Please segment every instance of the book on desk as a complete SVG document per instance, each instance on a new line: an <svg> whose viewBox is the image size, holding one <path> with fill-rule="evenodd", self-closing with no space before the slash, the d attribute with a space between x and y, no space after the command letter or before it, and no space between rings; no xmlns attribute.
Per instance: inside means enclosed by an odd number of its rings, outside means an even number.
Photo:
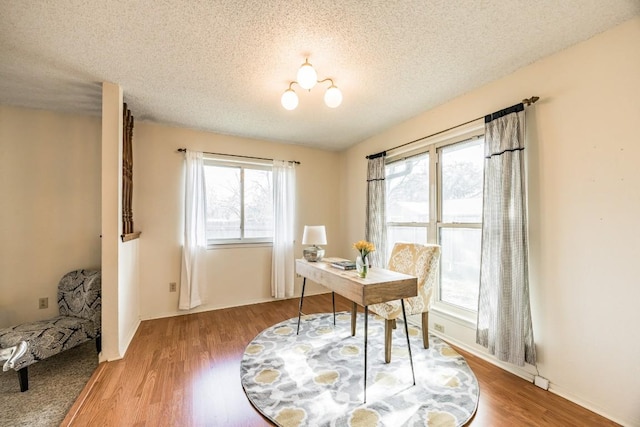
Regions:
<svg viewBox="0 0 640 427"><path fill-rule="evenodd" d="M332 262L329 264L333 267L344 270L355 270L356 266L355 262L347 260L343 261L338 261Z"/></svg>

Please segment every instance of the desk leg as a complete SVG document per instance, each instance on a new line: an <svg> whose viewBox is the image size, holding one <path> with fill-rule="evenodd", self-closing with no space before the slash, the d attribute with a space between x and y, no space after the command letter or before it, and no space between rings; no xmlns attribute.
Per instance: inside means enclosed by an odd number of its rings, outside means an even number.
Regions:
<svg viewBox="0 0 640 427"><path fill-rule="evenodd" d="M351 322L351 332L352 336L355 336L356 332L357 309L357 304L354 302L352 302Z"/></svg>
<svg viewBox="0 0 640 427"><path fill-rule="evenodd" d="M405 332L407 341L408 350L409 354L413 380L413 385L415 386L416 384L414 371L414 367L412 357L411 347L410 342L408 330L408 326L405 308L404 299L401 299L401 303L403 315Z"/></svg>
<svg viewBox="0 0 640 427"><path fill-rule="evenodd" d="M332 297L333 315L333 319L334 327L336 324L336 317L335 300L335 292L332 292Z"/></svg>
<svg viewBox="0 0 640 427"><path fill-rule="evenodd" d="M306 282L306 276L303 280L302 291L299 304L299 312L297 328L297 335L299 334L299 330L301 317L302 311L303 300Z"/></svg>
<svg viewBox="0 0 640 427"><path fill-rule="evenodd" d="M367 375L367 349L368 327L368 306L365 306L364 309L364 403L366 403L366 395Z"/></svg>

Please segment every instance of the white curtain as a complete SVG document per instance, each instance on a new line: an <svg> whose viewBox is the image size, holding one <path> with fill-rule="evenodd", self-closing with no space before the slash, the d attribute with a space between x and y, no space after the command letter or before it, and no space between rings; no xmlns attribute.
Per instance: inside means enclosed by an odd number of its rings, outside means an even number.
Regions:
<svg viewBox="0 0 640 427"><path fill-rule="evenodd" d="M272 256L272 278L271 282L272 296L278 298L285 298L294 296L294 239L295 217L295 164L287 161L273 160L273 190L274 212L274 234Z"/></svg>
<svg viewBox="0 0 640 427"><path fill-rule="evenodd" d="M520 104L485 117L485 160L483 204L483 220L479 304L476 342L485 347L500 360L522 366L525 362L535 365L536 359L530 309L528 271L527 218L526 177L525 173L524 106Z"/></svg>
<svg viewBox="0 0 640 427"><path fill-rule="evenodd" d="M369 261L373 266L386 268L386 218L385 195L386 191L385 174L385 161L386 153L384 152L375 157L369 156L367 175L367 198L365 236L366 240L372 242L376 246L376 250L368 255Z"/></svg>
<svg viewBox="0 0 640 427"><path fill-rule="evenodd" d="M183 246L179 304L179 309L187 310L201 305L200 290L204 287L206 268L204 264L204 258L206 251L206 198L203 159L203 153L187 150L185 155L186 165L185 188L184 223L184 242Z"/></svg>

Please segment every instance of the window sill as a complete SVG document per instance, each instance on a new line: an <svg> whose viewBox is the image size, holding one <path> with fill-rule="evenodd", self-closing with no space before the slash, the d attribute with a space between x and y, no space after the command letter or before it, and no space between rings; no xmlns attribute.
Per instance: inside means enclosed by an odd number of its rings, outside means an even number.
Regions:
<svg viewBox="0 0 640 427"><path fill-rule="evenodd" d="M446 318L449 320L467 328L475 330L476 328L476 321L477 313L473 312L464 312L461 310L453 308L450 305L439 302L436 302L432 304L430 311Z"/></svg>
<svg viewBox="0 0 640 427"><path fill-rule="evenodd" d="M251 248L270 247L274 246L272 242L254 242L250 243L240 243L218 244L210 244L207 246L207 250L230 249L246 249Z"/></svg>

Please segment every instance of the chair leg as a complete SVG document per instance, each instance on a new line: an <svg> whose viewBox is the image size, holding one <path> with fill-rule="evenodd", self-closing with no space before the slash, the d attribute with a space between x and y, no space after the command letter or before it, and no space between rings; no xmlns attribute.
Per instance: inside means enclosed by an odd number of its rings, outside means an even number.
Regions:
<svg viewBox="0 0 640 427"><path fill-rule="evenodd" d="M17 371L18 375L19 383L21 392L24 392L28 390L28 367L23 367Z"/></svg>
<svg viewBox="0 0 640 427"><path fill-rule="evenodd" d="M392 332L393 326L396 320L385 319L385 363L390 363L391 357Z"/></svg>
<svg viewBox="0 0 640 427"><path fill-rule="evenodd" d="M102 346L101 343L101 337L99 334L96 339L96 350L98 354L101 353Z"/></svg>
<svg viewBox="0 0 640 427"><path fill-rule="evenodd" d="M357 304L354 302L352 302L351 321L351 332L352 336L355 336L356 330L357 310Z"/></svg>
<svg viewBox="0 0 640 427"><path fill-rule="evenodd" d="M392 325L393 329L396 329L397 328L396 319L393 319L392 321Z"/></svg>
<svg viewBox="0 0 640 427"><path fill-rule="evenodd" d="M429 349L428 318L428 311L422 313L422 328L423 344L425 349Z"/></svg>

